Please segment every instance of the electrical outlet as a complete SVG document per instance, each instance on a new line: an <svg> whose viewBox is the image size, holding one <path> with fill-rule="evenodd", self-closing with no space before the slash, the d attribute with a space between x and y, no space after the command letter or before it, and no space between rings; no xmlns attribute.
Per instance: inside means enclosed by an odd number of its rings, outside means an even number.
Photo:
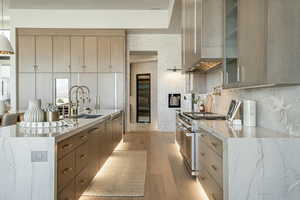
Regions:
<svg viewBox="0 0 300 200"><path fill-rule="evenodd" d="M47 156L48 152L46 151L32 151L31 154L31 162L47 162L48 160L48 154Z"/></svg>

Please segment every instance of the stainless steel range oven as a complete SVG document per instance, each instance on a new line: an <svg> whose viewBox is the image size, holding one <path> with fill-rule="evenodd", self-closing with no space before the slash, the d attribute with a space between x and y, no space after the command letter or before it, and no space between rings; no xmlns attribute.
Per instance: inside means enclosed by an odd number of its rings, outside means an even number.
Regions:
<svg viewBox="0 0 300 200"><path fill-rule="evenodd" d="M198 137L199 137L197 133L193 133L192 128L192 120L191 120L180 113L177 113L176 121L176 141L180 148L180 152L183 157L185 163L187 168L191 174L193 176L194 176L198 175L199 169L199 165L197 157L198 153Z"/></svg>

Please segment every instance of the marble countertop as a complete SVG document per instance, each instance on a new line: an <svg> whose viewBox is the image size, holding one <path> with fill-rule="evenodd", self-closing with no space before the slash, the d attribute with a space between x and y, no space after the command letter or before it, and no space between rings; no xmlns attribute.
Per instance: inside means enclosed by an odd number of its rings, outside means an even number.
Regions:
<svg viewBox="0 0 300 200"><path fill-rule="evenodd" d="M225 140L235 138L241 138L239 139L246 138L250 139L265 138L270 138L268 139L275 138L299 138L300 140L300 137L290 136L290 135L278 132L272 130L259 127L234 126L234 125L229 124L229 122L224 120L197 120L193 121L193 126L196 132L200 132L202 128L203 129L208 132L209 132L218 138L224 141Z"/></svg>
<svg viewBox="0 0 300 200"><path fill-rule="evenodd" d="M66 127L46 128L29 128L21 127L19 124L11 126L3 127L0 128L0 138L10 137L21 138L25 138L23 137L30 138L43 138L48 137L53 139L54 138L56 142L62 141L63 140L84 130L90 128L95 125L103 121L108 118L121 112L121 110L116 109L118 110L101 110L93 112L92 114L98 114L103 116L97 118L91 119L82 119L84 118L76 119L78 123L74 126L70 127Z"/></svg>

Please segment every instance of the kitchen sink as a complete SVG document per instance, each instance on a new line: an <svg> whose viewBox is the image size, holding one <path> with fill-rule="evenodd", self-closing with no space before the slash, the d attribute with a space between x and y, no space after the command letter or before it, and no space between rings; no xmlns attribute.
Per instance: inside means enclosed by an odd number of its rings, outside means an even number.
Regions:
<svg viewBox="0 0 300 200"><path fill-rule="evenodd" d="M81 114L77 116L72 117L74 118L81 119L94 119L102 116L104 115L100 115L94 114L95 115L91 114Z"/></svg>

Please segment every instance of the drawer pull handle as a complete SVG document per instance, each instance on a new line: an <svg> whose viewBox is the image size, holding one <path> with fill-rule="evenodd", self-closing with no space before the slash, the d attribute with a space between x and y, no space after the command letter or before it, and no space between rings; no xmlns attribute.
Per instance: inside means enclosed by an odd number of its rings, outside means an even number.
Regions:
<svg viewBox="0 0 300 200"><path fill-rule="evenodd" d="M217 143L212 142L211 144L216 148L218 145Z"/></svg>
<svg viewBox="0 0 300 200"><path fill-rule="evenodd" d="M85 135L80 137L81 140L84 140L88 137Z"/></svg>
<svg viewBox="0 0 300 200"><path fill-rule="evenodd" d="M205 179L205 177L201 176L200 175L200 178L203 182Z"/></svg>
<svg viewBox="0 0 300 200"><path fill-rule="evenodd" d="M69 149L73 147L73 144L67 144L62 147L64 149Z"/></svg>
<svg viewBox="0 0 300 200"><path fill-rule="evenodd" d="M205 154L206 153L201 153L201 157L202 155L204 158Z"/></svg>
<svg viewBox="0 0 300 200"><path fill-rule="evenodd" d="M67 168L63 170L63 174L66 174L73 170L73 168Z"/></svg>
<svg viewBox="0 0 300 200"><path fill-rule="evenodd" d="M213 193L211 195L213 200L217 200L217 199Z"/></svg>
<svg viewBox="0 0 300 200"><path fill-rule="evenodd" d="M215 170L216 171L217 171L217 167L213 165L211 165L211 168Z"/></svg>
<svg viewBox="0 0 300 200"><path fill-rule="evenodd" d="M80 180L80 184L82 185L85 184L86 180L85 179L81 179L83 180Z"/></svg>
<svg viewBox="0 0 300 200"><path fill-rule="evenodd" d="M67 198L63 199L65 200L69 200L68 196Z"/></svg>
<svg viewBox="0 0 300 200"><path fill-rule="evenodd" d="M80 159L84 159L88 156L85 154L84 154L80 156Z"/></svg>

